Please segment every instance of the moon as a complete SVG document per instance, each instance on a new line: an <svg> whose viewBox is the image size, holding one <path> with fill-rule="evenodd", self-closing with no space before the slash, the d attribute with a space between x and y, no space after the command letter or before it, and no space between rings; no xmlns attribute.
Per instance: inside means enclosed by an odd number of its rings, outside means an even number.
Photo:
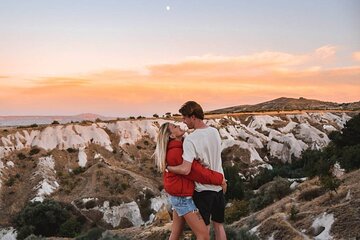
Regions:
<svg viewBox="0 0 360 240"><path fill-rule="evenodd" d="M166 10L169 11L170 11L170 6L166 6Z"/></svg>

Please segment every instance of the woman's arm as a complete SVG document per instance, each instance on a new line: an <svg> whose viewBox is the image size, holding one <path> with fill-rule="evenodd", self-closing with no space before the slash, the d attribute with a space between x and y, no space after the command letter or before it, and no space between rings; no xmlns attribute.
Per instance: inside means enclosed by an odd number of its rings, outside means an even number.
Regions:
<svg viewBox="0 0 360 240"><path fill-rule="evenodd" d="M194 160L192 164L191 170L189 174L184 176L186 178L193 181L204 184L221 185L223 184L224 176L220 173L206 168L202 165L196 160Z"/></svg>

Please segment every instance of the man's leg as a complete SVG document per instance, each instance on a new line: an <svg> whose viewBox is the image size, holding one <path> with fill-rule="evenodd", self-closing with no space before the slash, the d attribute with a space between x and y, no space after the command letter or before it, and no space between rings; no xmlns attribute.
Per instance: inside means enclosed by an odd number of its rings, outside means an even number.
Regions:
<svg viewBox="0 0 360 240"><path fill-rule="evenodd" d="M226 235L223 224L222 223L218 223L214 221L212 221L214 229L215 237L216 240L227 240Z"/></svg>
<svg viewBox="0 0 360 240"><path fill-rule="evenodd" d="M201 215L205 223L208 227L208 228L210 232L210 215L212 203L213 201L211 196L211 192L207 191L201 192L197 192L195 191L193 196L193 200Z"/></svg>
<svg viewBox="0 0 360 240"><path fill-rule="evenodd" d="M211 212L211 217L214 229L215 235L215 239L218 240L227 240L226 235L223 224L224 220L225 204L225 200L224 196L223 191L221 191L215 193L214 200Z"/></svg>

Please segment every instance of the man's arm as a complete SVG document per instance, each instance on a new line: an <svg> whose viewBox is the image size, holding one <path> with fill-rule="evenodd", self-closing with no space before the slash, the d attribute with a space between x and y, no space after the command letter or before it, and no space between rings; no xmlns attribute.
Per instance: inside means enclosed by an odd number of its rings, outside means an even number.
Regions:
<svg viewBox="0 0 360 240"><path fill-rule="evenodd" d="M174 173L182 175L188 175L190 173L192 165L192 163L185 160L183 160L182 164L175 166L167 166L168 171Z"/></svg>

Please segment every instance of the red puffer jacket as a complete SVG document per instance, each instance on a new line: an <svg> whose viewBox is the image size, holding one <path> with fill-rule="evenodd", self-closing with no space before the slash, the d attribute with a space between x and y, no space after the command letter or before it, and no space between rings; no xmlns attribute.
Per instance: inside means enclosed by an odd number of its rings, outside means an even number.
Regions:
<svg viewBox="0 0 360 240"><path fill-rule="evenodd" d="M198 161L194 160L192 164L191 171L188 175L180 175L173 173L165 171L163 176L164 180L164 187L165 191L171 195L176 196L192 196L194 191L195 185L194 181L197 182L206 184L221 185L223 178L222 174L212 170L208 169L201 165ZM183 142L175 140L171 140L168 144L166 159L167 165L172 166L180 165L183 161L182 156L183 152L182 143Z"/></svg>

